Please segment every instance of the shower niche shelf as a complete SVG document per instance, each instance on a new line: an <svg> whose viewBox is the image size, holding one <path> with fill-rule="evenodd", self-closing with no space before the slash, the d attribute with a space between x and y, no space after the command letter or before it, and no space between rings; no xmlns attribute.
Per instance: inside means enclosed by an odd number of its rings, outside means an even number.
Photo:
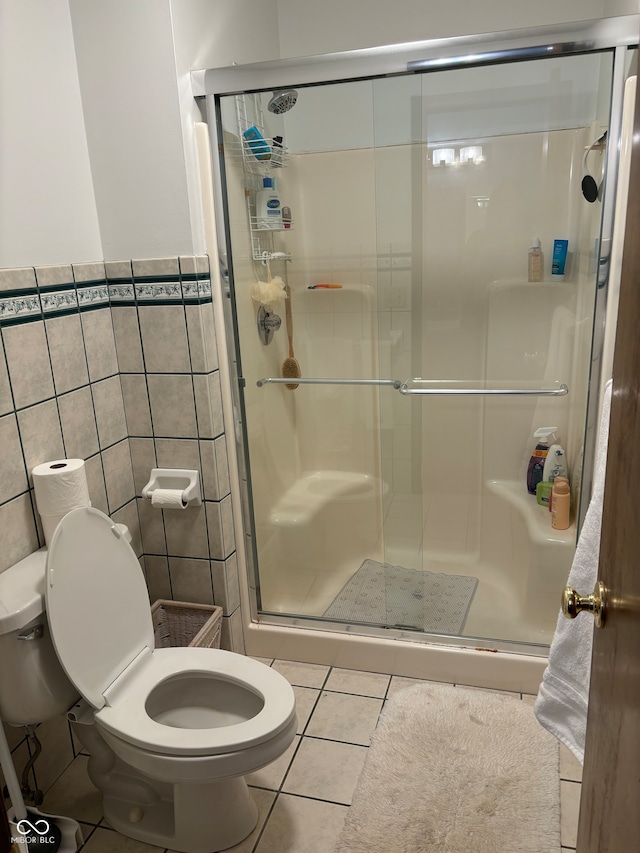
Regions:
<svg viewBox="0 0 640 853"><path fill-rule="evenodd" d="M576 532L575 523L571 524L567 530L556 530L551 525L551 514L546 507L538 505L534 496L529 494L521 482L502 480L488 481L487 486L490 491L504 500L520 513L526 525L529 536L532 542L538 544L552 544L559 547L573 549L576 541Z"/></svg>

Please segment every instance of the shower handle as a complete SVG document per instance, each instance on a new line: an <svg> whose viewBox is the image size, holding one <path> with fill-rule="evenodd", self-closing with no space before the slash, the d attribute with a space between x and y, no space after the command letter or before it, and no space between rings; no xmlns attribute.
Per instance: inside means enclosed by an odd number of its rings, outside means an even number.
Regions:
<svg viewBox="0 0 640 853"><path fill-rule="evenodd" d="M431 380L424 380L416 378L406 380L404 383L398 380L390 379L332 378L310 378L296 377L296 382L300 384L317 385L357 385L390 386L404 395L474 395L478 396L501 395L559 396L566 396L569 391L567 385L563 383L559 387L551 389L487 389L453 388L409 388L410 383L426 382ZM285 384L291 382L291 378L271 377L264 377L256 381L257 388L270 384Z"/></svg>
<svg viewBox="0 0 640 853"><path fill-rule="evenodd" d="M566 396L569 390L567 385L563 383L558 388L550 389L496 389L450 388L443 387L429 388L415 388L409 387L410 383L424 382L430 380L410 379L399 386L398 391L404 395L457 395L464 396L517 395L540 396Z"/></svg>

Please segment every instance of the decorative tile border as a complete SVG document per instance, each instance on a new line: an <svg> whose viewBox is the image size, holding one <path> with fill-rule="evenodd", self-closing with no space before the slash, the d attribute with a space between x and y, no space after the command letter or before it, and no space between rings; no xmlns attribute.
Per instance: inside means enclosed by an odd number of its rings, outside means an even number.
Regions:
<svg viewBox="0 0 640 853"><path fill-rule="evenodd" d="M109 289L106 281L95 281L83 284L77 288L78 304L81 311L86 311L108 306L110 301Z"/></svg>
<svg viewBox="0 0 640 853"><path fill-rule="evenodd" d="M0 322L4 325L38 320L44 317L78 311L82 312L112 305L128 306L145 305L203 304L212 302L211 286L206 255L181 259L182 273L177 273L179 259L175 258L73 265L73 269L78 269L79 281L69 281L72 265L0 270L0 282L5 288L0 287ZM120 276L107 279L88 279L89 275L99 273L102 269ZM132 268L139 274L130 278L127 274ZM157 275L139 275L157 270ZM40 280L40 287L36 286L36 274ZM28 282L32 285L27 288L22 286ZM6 287L11 284L15 285L11 290Z"/></svg>
<svg viewBox="0 0 640 853"><path fill-rule="evenodd" d="M132 281L117 283L108 282L108 291L109 299L111 304L128 305L135 305L135 293L134 286Z"/></svg>
<svg viewBox="0 0 640 853"><path fill-rule="evenodd" d="M37 293L25 293L23 294L16 294L0 299L0 323L5 325L42 319L42 311L40 299Z"/></svg>
<svg viewBox="0 0 640 853"><path fill-rule="evenodd" d="M78 308L78 300L74 286L72 285L64 289L54 290L49 290L40 293L40 298L44 315L59 314L73 312L77 312Z"/></svg>
<svg viewBox="0 0 640 853"><path fill-rule="evenodd" d="M206 302L210 302L212 298L210 278L198 278L186 280L183 277L182 286L182 291L184 300L190 302L196 301L200 303Z"/></svg>
<svg viewBox="0 0 640 853"><path fill-rule="evenodd" d="M156 280L143 283L135 282L135 293L138 304L180 304L183 300L181 285L179 279L170 281L162 280L163 281Z"/></svg>

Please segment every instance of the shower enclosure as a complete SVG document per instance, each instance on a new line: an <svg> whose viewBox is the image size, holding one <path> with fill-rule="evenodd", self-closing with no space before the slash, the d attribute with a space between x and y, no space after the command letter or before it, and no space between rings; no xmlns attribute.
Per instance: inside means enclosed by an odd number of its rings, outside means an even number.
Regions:
<svg viewBox="0 0 640 853"><path fill-rule="evenodd" d="M228 280L227 333L229 337L252 617L262 622L486 648L545 654L589 497L599 387L624 83L635 61L636 16L608 21L237 67L194 73L195 92L208 95L208 116L219 146L221 257ZM572 508L569 529L553 529L550 511L527 491L526 474L536 429L552 425L566 453ZM528 281L528 251L536 237L543 250L542 281ZM569 240L564 277L550 275L554 240ZM585 171L604 185L595 201L588 201L580 190ZM265 177L272 181L272 220L261 214ZM286 358L298 359L301 378L282 377ZM288 299L265 299L267 289Z"/></svg>

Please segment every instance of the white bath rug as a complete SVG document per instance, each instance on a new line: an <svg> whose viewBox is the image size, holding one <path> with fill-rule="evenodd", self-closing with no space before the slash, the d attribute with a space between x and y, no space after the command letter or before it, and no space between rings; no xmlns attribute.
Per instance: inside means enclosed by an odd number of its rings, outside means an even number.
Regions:
<svg viewBox="0 0 640 853"><path fill-rule="evenodd" d="M557 741L537 723L531 706L515 697L443 685L422 684L399 691L389 700L381 715L335 853L544 853L560 853L559 752Z"/></svg>
<svg viewBox="0 0 640 853"><path fill-rule="evenodd" d="M439 574L411 569L367 559L350 579L325 612L325 617L351 622L362 622L404 628L413 628L432 633L459 635L463 629L478 582L477 578L459 575Z"/></svg>

